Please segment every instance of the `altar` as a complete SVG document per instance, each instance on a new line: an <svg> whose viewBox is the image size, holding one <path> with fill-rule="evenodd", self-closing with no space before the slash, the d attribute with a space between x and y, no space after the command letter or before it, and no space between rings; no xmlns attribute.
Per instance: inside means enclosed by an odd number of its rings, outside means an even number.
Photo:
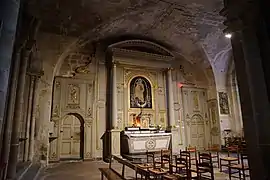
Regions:
<svg viewBox="0 0 270 180"><path fill-rule="evenodd" d="M163 130L159 130L156 128L140 129L142 128L126 128L125 130L121 132L121 137L120 141L121 145L121 155L125 155L130 154L128 155L142 154L147 152L148 151L157 152L165 149L169 149L170 145L171 137L171 133Z"/></svg>

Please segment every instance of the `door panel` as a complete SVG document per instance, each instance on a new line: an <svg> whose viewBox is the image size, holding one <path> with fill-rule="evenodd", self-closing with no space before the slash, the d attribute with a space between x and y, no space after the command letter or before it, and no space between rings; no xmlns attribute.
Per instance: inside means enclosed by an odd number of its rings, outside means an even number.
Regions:
<svg viewBox="0 0 270 180"><path fill-rule="evenodd" d="M61 144L61 149L60 158L71 159L78 158L78 159L82 157L80 157L80 153L81 133L81 127L80 129L81 124L79 120L79 119L72 115L68 115L63 121L62 123Z"/></svg>

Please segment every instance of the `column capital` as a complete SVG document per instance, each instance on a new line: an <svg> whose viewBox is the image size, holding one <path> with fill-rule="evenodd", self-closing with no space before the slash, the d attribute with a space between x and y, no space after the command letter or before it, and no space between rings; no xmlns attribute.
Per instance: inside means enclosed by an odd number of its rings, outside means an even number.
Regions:
<svg viewBox="0 0 270 180"><path fill-rule="evenodd" d="M28 69L27 72L28 75L38 77L39 78L44 75L44 71L39 71L31 69Z"/></svg>
<svg viewBox="0 0 270 180"><path fill-rule="evenodd" d="M259 15L259 3L255 0L242 0L238 1L228 0L224 0L224 5L225 7L220 11L220 15L225 17L226 19L223 24L228 27L224 30L225 33L230 32L239 32L246 28L251 28L256 25L257 20Z"/></svg>

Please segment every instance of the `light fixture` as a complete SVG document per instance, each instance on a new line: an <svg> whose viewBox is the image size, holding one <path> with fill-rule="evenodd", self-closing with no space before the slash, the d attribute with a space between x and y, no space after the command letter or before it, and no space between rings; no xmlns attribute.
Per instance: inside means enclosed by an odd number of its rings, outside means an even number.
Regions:
<svg viewBox="0 0 270 180"><path fill-rule="evenodd" d="M230 39L232 36L232 34L230 33L226 33L225 36L226 38Z"/></svg>

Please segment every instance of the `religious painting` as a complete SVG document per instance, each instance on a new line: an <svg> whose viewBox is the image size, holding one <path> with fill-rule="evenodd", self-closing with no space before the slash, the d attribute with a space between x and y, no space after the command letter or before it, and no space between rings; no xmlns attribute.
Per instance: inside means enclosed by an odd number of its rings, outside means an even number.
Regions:
<svg viewBox="0 0 270 180"><path fill-rule="evenodd" d="M138 77L133 78L130 83L130 108L152 108L152 98L151 85L149 81L145 78L140 76L136 76Z"/></svg>
<svg viewBox="0 0 270 180"><path fill-rule="evenodd" d="M229 108L228 97L227 93L223 92L219 92L218 95L219 93L219 99L220 113L223 114L229 114Z"/></svg>

